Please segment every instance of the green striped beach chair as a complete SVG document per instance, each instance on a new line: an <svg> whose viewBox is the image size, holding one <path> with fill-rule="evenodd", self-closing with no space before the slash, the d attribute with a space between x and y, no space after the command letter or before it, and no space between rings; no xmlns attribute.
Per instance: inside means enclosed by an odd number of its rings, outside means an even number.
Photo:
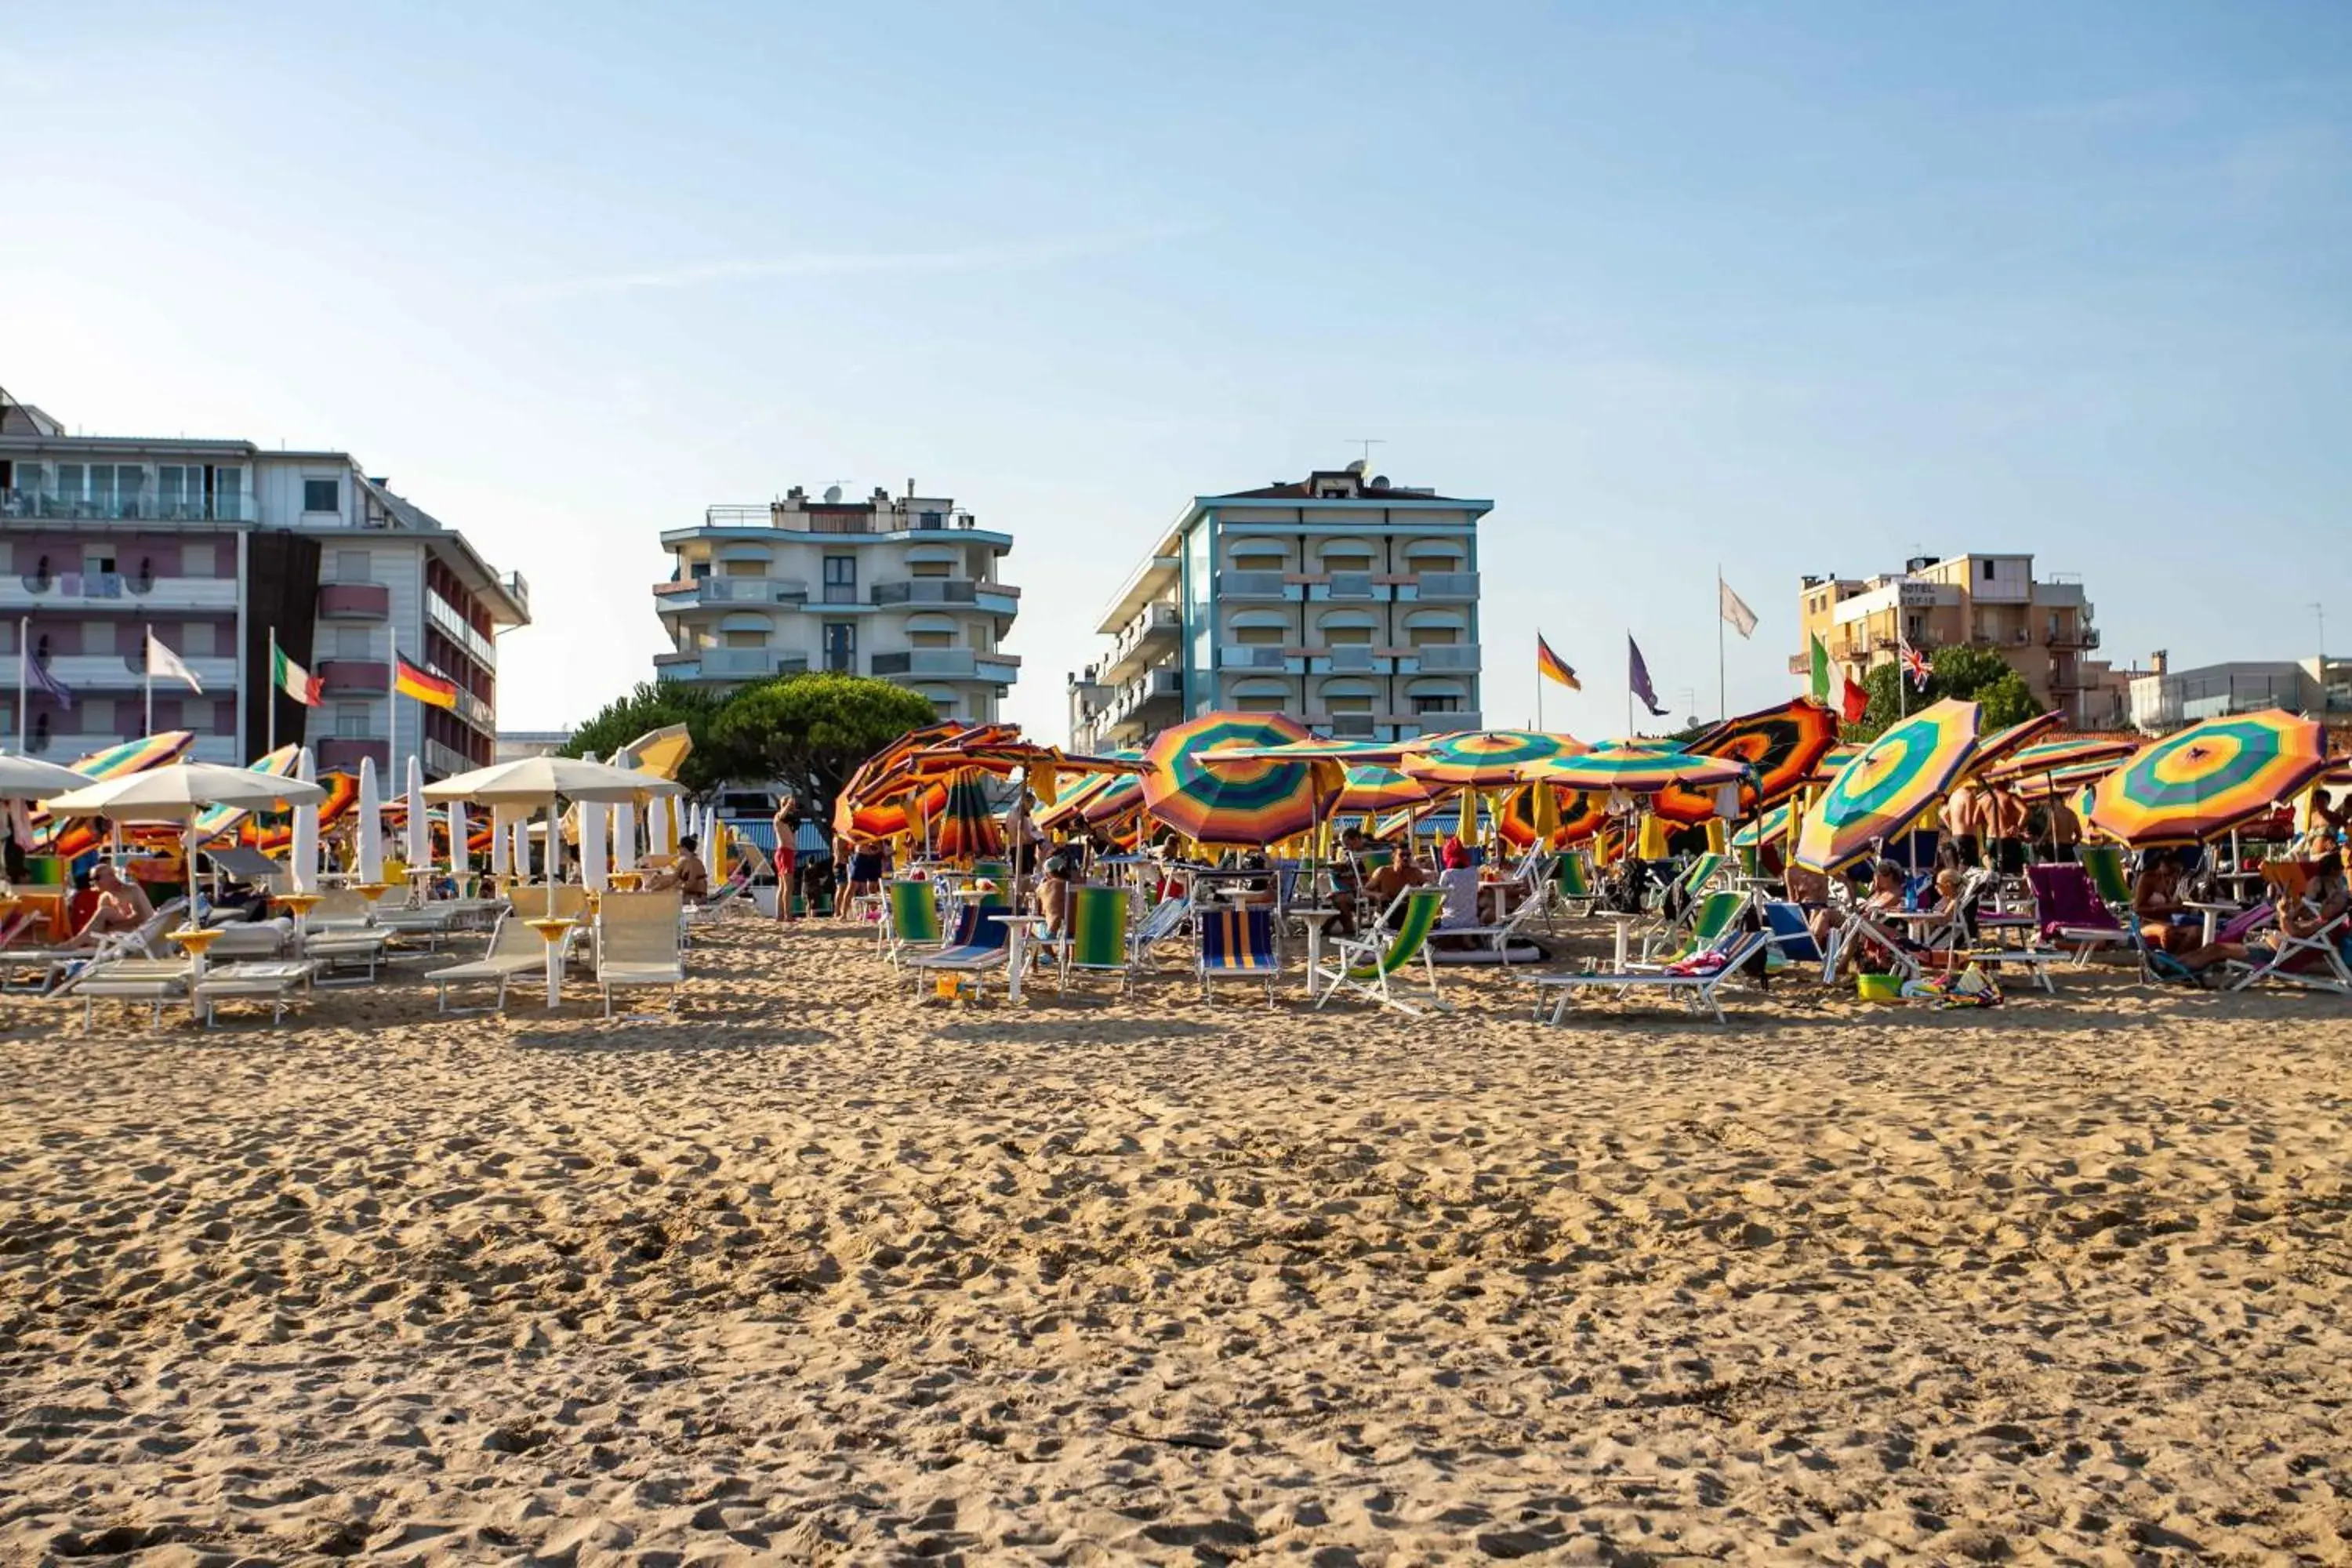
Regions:
<svg viewBox="0 0 2352 1568"><path fill-rule="evenodd" d="M1747 905L1747 894L1727 890L1705 894L1691 908L1688 926L1661 930L1645 941L1643 960L1633 967L1643 968L1680 963L1717 948L1725 933L1734 928ZM1655 951L1661 939L1679 939L1679 944L1674 952L1662 953Z"/></svg>
<svg viewBox="0 0 2352 1568"><path fill-rule="evenodd" d="M2084 844L2078 848L2079 858L2099 899L2116 910L2127 910L2133 905L2132 892L2125 861L2125 852L2120 846Z"/></svg>
<svg viewBox="0 0 2352 1568"><path fill-rule="evenodd" d="M1557 897L1564 909L1572 918L1588 917L1598 899L1593 884L1591 862L1583 850L1570 850L1561 856L1558 863L1554 883Z"/></svg>
<svg viewBox="0 0 2352 1568"><path fill-rule="evenodd" d="M1315 1004L1318 1010L1343 991L1412 1016L1423 1011L1397 994L1408 983L1391 983L1418 958L1426 979L1429 1005L1446 1009L1427 942L1441 915L1444 893L1434 888L1405 889L1363 938L1338 938L1331 943L1333 957L1318 969L1314 978L1323 988Z"/></svg>
<svg viewBox="0 0 2352 1568"><path fill-rule="evenodd" d="M1131 983L1135 956L1129 931L1129 890L1123 888L1079 886L1070 889L1066 932L1048 944L1059 958L1059 988L1066 991L1069 976L1075 971L1118 973L1123 994Z"/></svg>
<svg viewBox="0 0 2352 1568"><path fill-rule="evenodd" d="M940 948L944 937L933 885L928 880L893 879L886 885L887 919L879 930L885 955L896 968L908 951Z"/></svg>

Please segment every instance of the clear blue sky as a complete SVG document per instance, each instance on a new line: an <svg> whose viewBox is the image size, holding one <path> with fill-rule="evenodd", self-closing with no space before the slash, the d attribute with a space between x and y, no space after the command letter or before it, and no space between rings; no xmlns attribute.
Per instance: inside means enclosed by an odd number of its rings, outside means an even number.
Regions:
<svg viewBox="0 0 2352 1568"><path fill-rule="evenodd" d="M533 582L539 624L504 642L501 715L510 728L575 721L650 670L659 530L798 483L943 489L1019 538L1006 574L1026 589L1012 715L1055 737L1099 605L1186 498L1341 464L1362 436L1395 480L1496 500L1483 542L1489 721L1527 717L1536 627L1588 677L1547 719L1595 739L1622 729L1624 633L1640 637L1666 702L1714 710L1716 563L1764 621L1730 660L1734 708L1785 696L1800 574L1887 570L1912 550L2019 549L2085 577L2113 657L2168 647L2179 661L2307 655L2316 600L2352 645L2352 5L544 5L14 6L0 35L0 384L84 426L341 446Z"/></svg>

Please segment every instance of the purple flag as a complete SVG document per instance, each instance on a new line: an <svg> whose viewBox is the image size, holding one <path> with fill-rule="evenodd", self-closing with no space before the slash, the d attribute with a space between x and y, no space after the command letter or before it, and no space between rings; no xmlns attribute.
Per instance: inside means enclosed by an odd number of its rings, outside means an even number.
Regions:
<svg viewBox="0 0 2352 1568"><path fill-rule="evenodd" d="M47 665L26 651L21 657L28 661L26 667L31 687L47 693L65 710L70 711L74 704L73 693L48 669Z"/></svg>
<svg viewBox="0 0 2352 1568"><path fill-rule="evenodd" d="M1641 650L1629 634L1628 640L1630 664L1629 674L1629 687L1633 694L1640 700L1652 716L1663 716L1666 711L1658 705L1655 692Z"/></svg>

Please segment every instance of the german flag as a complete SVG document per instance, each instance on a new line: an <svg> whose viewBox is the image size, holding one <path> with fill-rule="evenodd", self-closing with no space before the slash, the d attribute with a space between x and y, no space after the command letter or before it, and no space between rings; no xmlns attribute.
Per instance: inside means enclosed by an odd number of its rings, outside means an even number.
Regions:
<svg viewBox="0 0 2352 1568"><path fill-rule="evenodd" d="M1580 681L1575 670L1553 651L1539 633L1538 637L1537 668L1539 678L1549 679L1570 689L1581 690Z"/></svg>
<svg viewBox="0 0 2352 1568"><path fill-rule="evenodd" d="M426 704L452 710L456 705L457 689L452 681L432 674L395 653L394 690Z"/></svg>

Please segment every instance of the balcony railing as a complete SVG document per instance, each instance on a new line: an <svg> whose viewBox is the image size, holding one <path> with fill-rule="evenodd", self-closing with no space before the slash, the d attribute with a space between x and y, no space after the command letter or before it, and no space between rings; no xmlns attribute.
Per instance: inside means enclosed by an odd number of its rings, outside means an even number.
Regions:
<svg viewBox="0 0 2352 1568"><path fill-rule="evenodd" d="M1369 600L1374 597L1373 574L1369 571L1335 571L1328 574L1328 597L1331 599L1355 599Z"/></svg>
<svg viewBox="0 0 2352 1568"><path fill-rule="evenodd" d="M1220 668L1235 669L1262 669L1281 670L1286 668L1287 651L1282 647L1244 645L1227 645L1220 648L1218 659Z"/></svg>
<svg viewBox="0 0 2352 1568"><path fill-rule="evenodd" d="M472 771L480 764L442 742L427 738L424 742L421 756L426 771L436 776L444 777Z"/></svg>
<svg viewBox="0 0 2352 1568"><path fill-rule="evenodd" d="M497 660L495 645L473 627L458 611L434 590L427 588L425 595L425 616L434 626L488 670L495 671Z"/></svg>
<svg viewBox="0 0 2352 1568"><path fill-rule="evenodd" d="M99 496L69 493L51 489L14 489L0 490L0 521L64 520L117 521L203 521L247 522L258 521L253 499L241 491L205 497L166 497L143 493Z"/></svg>
<svg viewBox="0 0 2352 1568"><path fill-rule="evenodd" d="M362 760L372 760L381 773L389 769L391 746L385 739L327 735L313 742L316 763L320 770L356 773ZM467 771L472 767L469 763L463 767L447 770L451 773Z"/></svg>
<svg viewBox="0 0 2352 1568"><path fill-rule="evenodd" d="M1311 656L1322 659L1328 672L1370 672L1389 668L1391 660L1380 655L1370 645L1335 645L1308 650Z"/></svg>
<svg viewBox="0 0 2352 1568"><path fill-rule="evenodd" d="M654 593L669 603L658 608L681 609L704 605L748 605L769 604L804 605L810 597L810 584L803 579L761 576L716 576L688 579L655 584Z"/></svg>
<svg viewBox="0 0 2352 1568"><path fill-rule="evenodd" d="M385 693L390 686L391 667L387 662L367 659L328 658L319 661L317 670L325 696L371 697Z"/></svg>
<svg viewBox="0 0 2352 1568"><path fill-rule="evenodd" d="M1416 647L1411 650L1423 671L1470 672L1480 668L1480 651L1477 644L1439 644Z"/></svg>
<svg viewBox="0 0 2352 1568"><path fill-rule="evenodd" d="M1217 574L1217 591L1221 596L1230 599L1281 599L1287 596L1288 591L1285 574L1279 571L1255 571L1224 570Z"/></svg>
<svg viewBox="0 0 2352 1568"><path fill-rule="evenodd" d="M1479 594L1479 574L1474 572L1424 572L1418 574L1416 585L1418 597L1423 600L1445 599L1476 599Z"/></svg>
<svg viewBox="0 0 2352 1568"><path fill-rule="evenodd" d="M143 654L52 654L38 667L73 693L88 690L121 691L142 687L146 681ZM232 657L186 656L183 659L209 696L234 694L237 680L237 660ZM13 695L18 683L21 661L17 655L0 656L0 689ZM158 682L158 694L176 696L187 690L182 683L173 680ZM38 683L27 681L31 695L39 696Z"/></svg>
<svg viewBox="0 0 2352 1568"><path fill-rule="evenodd" d="M909 605L971 605L990 596L1017 599L1021 592L1018 587L983 580L962 578L917 578L877 582L871 587L871 602L877 606Z"/></svg>
<svg viewBox="0 0 2352 1568"><path fill-rule="evenodd" d="M780 531L833 535L929 532L976 529L977 518L966 510L926 509L901 514L890 511L874 512L856 503L827 510L822 503L809 503L817 510L796 510L779 505L716 504L706 507L706 529L773 528Z"/></svg>
<svg viewBox="0 0 2352 1568"><path fill-rule="evenodd" d="M317 613L323 618L382 621L389 616L389 586L373 583L331 583L320 584Z"/></svg>
<svg viewBox="0 0 2352 1568"><path fill-rule="evenodd" d="M155 576L132 574L69 572L50 574L0 577L0 608L19 609L61 608L147 612L172 609L235 609L238 600L238 584L235 578Z"/></svg>

